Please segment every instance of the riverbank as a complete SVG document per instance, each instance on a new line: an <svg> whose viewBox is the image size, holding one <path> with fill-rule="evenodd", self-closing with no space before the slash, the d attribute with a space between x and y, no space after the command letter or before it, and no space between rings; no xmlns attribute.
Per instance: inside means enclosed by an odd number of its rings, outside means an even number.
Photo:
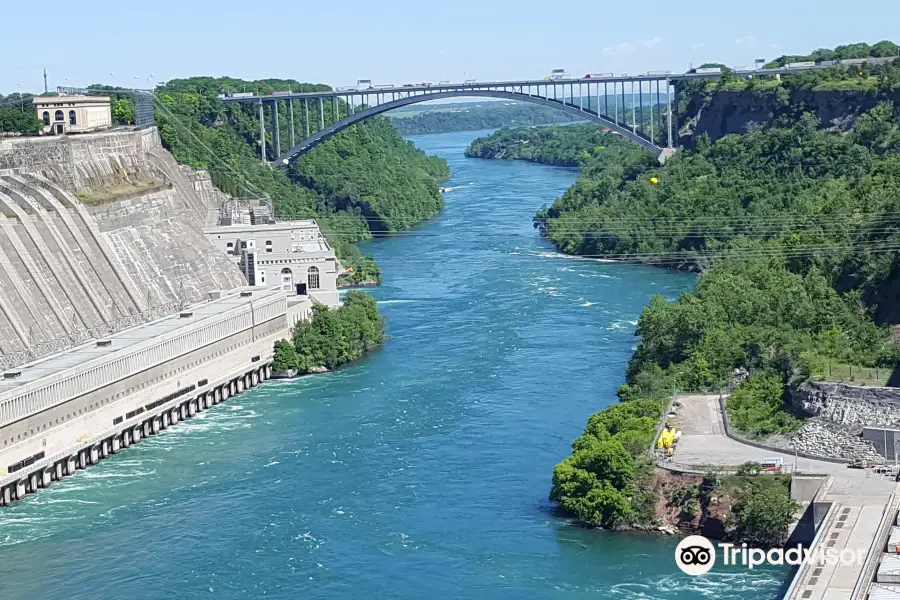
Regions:
<svg viewBox="0 0 900 600"><path fill-rule="evenodd" d="M547 498L548 475L584 424L584 415L613 401L634 343L634 324L649 295L658 292L675 299L694 279L676 272L562 257L533 231L530 220L536 209L563 193L576 180L574 171L532 164L468 159L462 155L474 134L445 134L413 139L420 148L448 159L453 172L444 212L412 233L363 243L385 270L382 285L371 289L391 340L380 349L325 376L268 382L171 430L0 513L0 581L24 598L137 597L222 598L304 596L329 599L358 594L440 600L503 598L522 600L657 597L663 589L667 600L695 600L713 594L719 600L776 600L788 568L716 569L702 579L683 575L672 561L677 538L581 529L556 516ZM222 528L222 515L239 515ZM35 569L35 556L51 557Z"/></svg>

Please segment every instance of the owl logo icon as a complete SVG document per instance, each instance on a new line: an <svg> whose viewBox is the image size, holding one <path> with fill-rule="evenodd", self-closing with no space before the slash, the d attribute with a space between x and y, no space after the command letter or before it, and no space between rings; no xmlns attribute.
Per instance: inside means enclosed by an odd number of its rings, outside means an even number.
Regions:
<svg viewBox="0 0 900 600"><path fill-rule="evenodd" d="M694 576L706 574L711 570L715 563L715 548L711 542L706 538L702 536L689 536L681 541L677 546L675 550L675 560L677 565L684 573Z"/></svg>

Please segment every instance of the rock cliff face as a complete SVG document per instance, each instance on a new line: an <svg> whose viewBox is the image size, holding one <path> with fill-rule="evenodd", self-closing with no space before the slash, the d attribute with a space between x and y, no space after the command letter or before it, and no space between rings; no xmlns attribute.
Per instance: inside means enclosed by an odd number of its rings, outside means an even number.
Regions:
<svg viewBox="0 0 900 600"><path fill-rule="evenodd" d="M696 96L689 102L686 113L688 117L679 125L682 146L692 147L700 136L707 134L712 142L727 135L745 133L755 126L767 123L777 116L794 112L790 107L801 107L801 111L813 111L823 126L843 130L852 128L858 116L874 107L879 101L876 95L844 90L800 90L789 95L786 89L778 91L723 91L707 96ZM891 99L900 104L900 92Z"/></svg>
<svg viewBox="0 0 900 600"><path fill-rule="evenodd" d="M860 434L864 426L897 428L900 423L900 389L880 387L860 387L828 382L805 382L790 389L790 398L793 411L809 417L795 436L792 445L800 452L850 460L859 459L877 461L882 460L871 443L861 438Z"/></svg>
<svg viewBox="0 0 900 600"><path fill-rule="evenodd" d="M181 167L162 147L155 128L63 137L15 138L0 140L0 370L175 311L181 305L204 300L211 290L231 290L245 283L236 266L207 241L202 231L209 213L223 196L211 185L208 174Z"/></svg>

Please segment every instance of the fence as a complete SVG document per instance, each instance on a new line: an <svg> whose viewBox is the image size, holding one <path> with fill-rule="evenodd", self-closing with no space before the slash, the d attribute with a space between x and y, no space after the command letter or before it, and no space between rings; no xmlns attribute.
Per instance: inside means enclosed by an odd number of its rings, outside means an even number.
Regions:
<svg viewBox="0 0 900 600"><path fill-rule="evenodd" d="M126 316L97 327L76 330L70 335L45 341L34 345L25 350L0 356L0 369L4 370L17 367L27 363L81 344L91 340L111 335L146 322L152 321L180 310L182 304L178 302L173 302L151 308L146 311Z"/></svg>

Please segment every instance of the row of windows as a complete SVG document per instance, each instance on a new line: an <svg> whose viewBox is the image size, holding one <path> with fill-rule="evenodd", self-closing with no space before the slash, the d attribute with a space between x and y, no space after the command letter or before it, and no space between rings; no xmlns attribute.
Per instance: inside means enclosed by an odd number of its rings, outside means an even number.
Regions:
<svg viewBox="0 0 900 600"><path fill-rule="evenodd" d="M68 116L70 125L77 125L77 120L76 113L74 110L70 110ZM50 115L49 111L44 111L42 116L44 124L48 126L51 124ZM58 122L64 121L65 119L63 111L57 110L55 113L55 121Z"/></svg>
<svg viewBox="0 0 900 600"><path fill-rule="evenodd" d="M52 419L48 422L31 429L12 438L6 439L3 443L4 447L29 438L46 430L50 427L80 416L109 403L136 392L146 387L170 378L174 375L225 355L256 340L266 337L283 328L283 323L269 319L267 324L256 329L256 335L250 336L248 332L247 338L227 347L221 348L217 351L183 366L153 378L145 378L140 385L136 385L83 409L74 410L63 417ZM198 382L197 386L191 386L191 390L208 384L208 379L203 379ZM270 312L278 312L271 309L277 308L278 303L263 308ZM112 421L114 425L121 423L125 418L118 417ZM143 408L132 412L129 419L143 410ZM149 404L147 410L151 410Z"/></svg>
<svg viewBox="0 0 900 600"><path fill-rule="evenodd" d="M167 361L235 334L252 326L254 319L248 309L227 319L200 329L160 343L125 357L98 366L92 369L4 402L0 406L0 426L76 397ZM254 307L255 322L263 322L273 318L286 310L286 299L281 298L267 304Z"/></svg>

